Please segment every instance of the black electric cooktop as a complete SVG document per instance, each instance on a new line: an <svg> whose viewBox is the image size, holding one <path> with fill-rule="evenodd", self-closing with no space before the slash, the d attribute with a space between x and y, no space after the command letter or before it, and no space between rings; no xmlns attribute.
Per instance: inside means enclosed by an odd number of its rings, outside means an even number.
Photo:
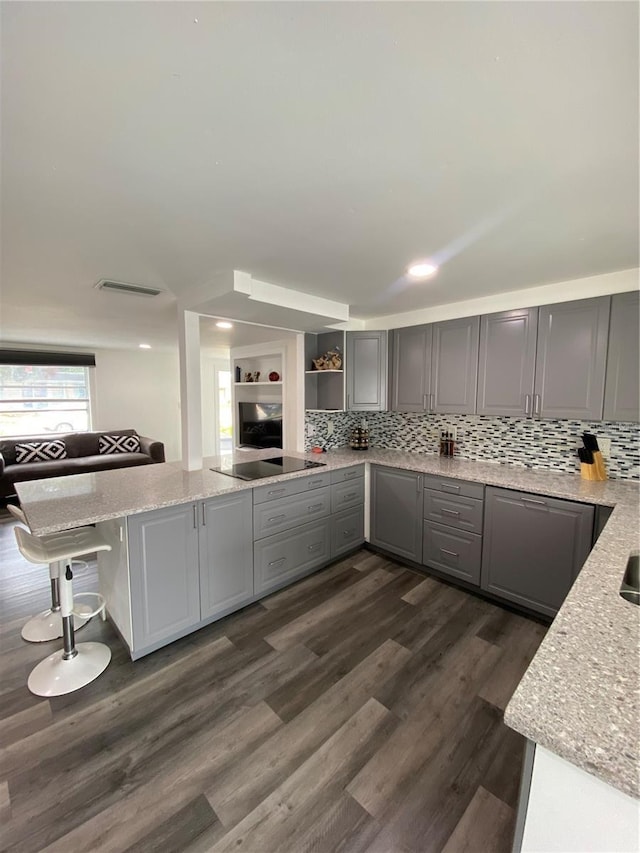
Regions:
<svg viewBox="0 0 640 853"><path fill-rule="evenodd" d="M209 470L248 481L285 474L321 467L326 467L325 463L316 462L284 456L279 456L271 458L235 464L229 463Z"/></svg>

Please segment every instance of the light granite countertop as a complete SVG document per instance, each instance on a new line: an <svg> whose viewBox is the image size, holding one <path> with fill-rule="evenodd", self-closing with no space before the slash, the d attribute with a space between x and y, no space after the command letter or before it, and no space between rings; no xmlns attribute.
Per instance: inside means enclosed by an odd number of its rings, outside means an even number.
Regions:
<svg viewBox="0 0 640 853"><path fill-rule="evenodd" d="M640 798L640 608L620 598L619 590L629 553L640 551L640 493L638 483L625 481L588 482L573 474L372 448L365 452L339 450L319 455L286 451L286 455L325 463L328 470L365 462L472 481L615 508L608 522L504 713L506 723L518 732L629 795ZM211 457L198 471L185 472L178 463L167 463L16 484L19 496L33 531L38 535L286 480L308 475L306 471L254 481L242 481L208 470L221 460ZM235 461L250 461L275 455L272 451L239 451Z"/></svg>

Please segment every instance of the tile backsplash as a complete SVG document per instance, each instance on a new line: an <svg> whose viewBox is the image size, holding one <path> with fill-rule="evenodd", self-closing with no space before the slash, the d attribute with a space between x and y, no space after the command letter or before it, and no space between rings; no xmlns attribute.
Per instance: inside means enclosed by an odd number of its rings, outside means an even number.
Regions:
<svg viewBox="0 0 640 853"><path fill-rule="evenodd" d="M579 472L579 463L574 450L582 444L580 436L585 431L611 440L610 458L606 462L609 477L619 479L640 479L640 424L626 422L596 422L469 415L430 415L393 412L365 413L331 412L307 412L305 447L320 446L328 450L348 444L350 429L365 420L370 430L370 446L424 453L438 453L440 431L452 426L457 428L456 454L467 459L503 462L537 468Z"/></svg>

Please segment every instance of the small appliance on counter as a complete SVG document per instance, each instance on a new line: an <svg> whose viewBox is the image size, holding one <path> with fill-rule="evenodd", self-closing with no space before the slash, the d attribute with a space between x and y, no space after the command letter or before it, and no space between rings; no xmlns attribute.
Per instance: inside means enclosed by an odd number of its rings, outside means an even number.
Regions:
<svg viewBox="0 0 640 853"><path fill-rule="evenodd" d="M369 446L369 430L364 421L363 421L361 426L352 428L349 442L350 448L354 450L368 450Z"/></svg>

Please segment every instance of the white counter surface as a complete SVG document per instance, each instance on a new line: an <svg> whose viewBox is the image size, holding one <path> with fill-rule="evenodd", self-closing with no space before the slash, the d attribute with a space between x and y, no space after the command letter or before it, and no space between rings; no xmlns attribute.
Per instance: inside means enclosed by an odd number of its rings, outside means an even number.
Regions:
<svg viewBox="0 0 640 853"><path fill-rule="evenodd" d="M616 507L505 712L508 725L562 757L633 797L640 797L640 752L637 745L640 728L640 608L620 598L619 589L629 553L640 551L639 484L626 481L589 482L570 474L372 448L365 452L340 450L320 455L289 452L285 455L326 463L328 470L368 462L590 503ZM247 482L208 470L221 461L212 457L200 471L184 472L178 463L166 463L16 484L19 496L34 534L42 534L308 475L302 472ZM273 451L239 451L235 461L250 461L275 455Z"/></svg>

